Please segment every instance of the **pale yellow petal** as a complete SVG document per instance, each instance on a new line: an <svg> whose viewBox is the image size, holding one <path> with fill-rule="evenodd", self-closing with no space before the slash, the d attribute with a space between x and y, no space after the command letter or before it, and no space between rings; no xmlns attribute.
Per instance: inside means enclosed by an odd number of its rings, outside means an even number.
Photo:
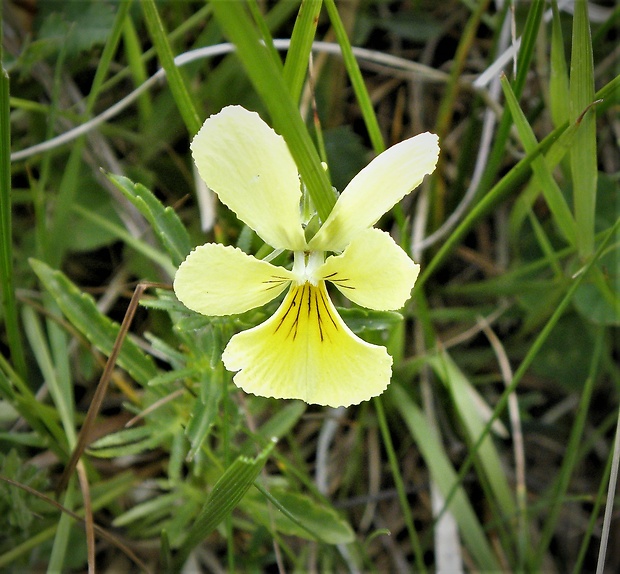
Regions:
<svg viewBox="0 0 620 574"><path fill-rule="evenodd" d="M357 174L341 194L328 218L309 243L310 249L329 251L342 251L358 232L373 225L390 209L407 194L421 183L425 175L432 173L435 168L439 155L438 137L430 133L423 133L395 145L376 157L370 164Z"/></svg>
<svg viewBox="0 0 620 574"><path fill-rule="evenodd" d="M194 249L180 266L174 278L174 290L179 300L187 307L202 314L217 316L237 314L265 304L284 291L294 276L288 270L257 259L234 247L217 244L205 244Z"/></svg>
<svg viewBox="0 0 620 574"><path fill-rule="evenodd" d="M364 307L376 310L399 310L409 298L420 269L394 241L389 234L378 229L372 228L363 231L356 236L341 255L328 257L322 267L317 270L316 274L318 278L330 281L350 300Z"/></svg>
<svg viewBox="0 0 620 574"><path fill-rule="evenodd" d="M261 396L302 400L308 403L335 407L355 404L383 393L390 381L392 360L384 347L370 344L354 335L339 316L326 291L325 283L321 281L316 287L309 283L292 287L275 315L261 325L236 335L231 339L222 356L226 369L238 372L233 381L247 392Z"/></svg>
<svg viewBox="0 0 620 574"><path fill-rule="evenodd" d="M275 248L303 250L306 244L301 224L300 213L301 188L297 169L294 161L283 138L277 134L255 113L238 106L230 106L207 119L191 143L193 158L203 180L233 212L268 244Z"/></svg>

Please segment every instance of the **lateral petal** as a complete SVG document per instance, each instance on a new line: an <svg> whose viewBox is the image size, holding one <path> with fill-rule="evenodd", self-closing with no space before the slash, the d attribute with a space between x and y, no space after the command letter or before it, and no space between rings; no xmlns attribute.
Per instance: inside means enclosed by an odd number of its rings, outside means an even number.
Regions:
<svg viewBox="0 0 620 574"><path fill-rule="evenodd" d="M377 310L399 310L409 298L421 267L414 263L401 247L397 245L389 234L376 228L370 228L357 234L341 255L330 256L316 273L318 278L332 282L348 299L366 308Z"/></svg>
<svg viewBox="0 0 620 574"><path fill-rule="evenodd" d="M303 250L306 246L300 218L300 203L301 193L300 182L296 165L283 138L274 132L255 112L251 112L240 106L229 106L207 119L191 143L192 154L200 175L205 182L218 196L220 200L272 247L293 250Z"/></svg>
<svg viewBox="0 0 620 574"><path fill-rule="evenodd" d="M424 176L434 171L439 155L438 136L427 132L396 144L378 156L356 175L341 194L328 218L309 243L309 249L328 251L341 251L358 232L375 224L382 215L422 182Z"/></svg>
<svg viewBox="0 0 620 574"><path fill-rule="evenodd" d="M266 397L300 399L308 403L335 407L356 404L382 393L390 383L392 359L385 348L365 342L352 333L338 314L327 293L325 283L321 281L316 287L309 283L297 286L292 286L277 312L261 325L233 336L224 351L222 358L227 369L238 372L232 380L246 392Z"/></svg>
<svg viewBox="0 0 620 574"><path fill-rule="evenodd" d="M265 304L284 291L294 277L292 273L286 269L255 258L234 247L217 244L205 244L194 249L180 266L175 276L173 287L178 299L187 307L202 314L216 316L238 314Z"/></svg>

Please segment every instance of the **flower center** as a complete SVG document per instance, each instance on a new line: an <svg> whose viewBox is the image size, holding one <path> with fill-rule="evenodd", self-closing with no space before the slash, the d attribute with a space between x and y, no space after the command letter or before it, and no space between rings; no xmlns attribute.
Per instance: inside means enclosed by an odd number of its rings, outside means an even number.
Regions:
<svg viewBox="0 0 620 574"><path fill-rule="evenodd" d="M320 251L312 251L308 252L304 251L294 251L294 261L292 271L296 278L296 284L301 285L308 283L316 287L320 279L316 274L316 272L324 262L324 252Z"/></svg>

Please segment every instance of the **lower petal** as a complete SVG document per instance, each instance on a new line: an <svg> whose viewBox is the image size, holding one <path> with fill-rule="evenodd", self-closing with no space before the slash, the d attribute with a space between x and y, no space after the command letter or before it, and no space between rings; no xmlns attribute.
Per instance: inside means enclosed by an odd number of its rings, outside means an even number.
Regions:
<svg viewBox="0 0 620 574"><path fill-rule="evenodd" d="M360 403L382 393L390 383L392 359L385 348L365 342L352 333L340 317L328 296L325 283L321 281L317 286L307 283L291 288L277 312L263 324L235 335L230 341L223 354L223 360L227 370L238 371L233 381L246 392L266 397L300 399L308 403L337 407Z"/></svg>

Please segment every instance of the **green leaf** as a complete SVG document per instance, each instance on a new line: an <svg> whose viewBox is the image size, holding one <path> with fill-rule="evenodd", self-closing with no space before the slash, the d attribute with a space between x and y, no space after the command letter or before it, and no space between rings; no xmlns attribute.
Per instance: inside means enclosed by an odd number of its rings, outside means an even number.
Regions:
<svg viewBox="0 0 620 574"><path fill-rule="evenodd" d="M549 90L549 99L551 116L555 127L557 127L569 120L569 103L566 95L569 91L569 79L566 61L560 15L557 5L557 0L552 0L552 6L553 16L552 23L551 52Z"/></svg>
<svg viewBox="0 0 620 574"><path fill-rule="evenodd" d="M160 17L154 0L140 0L148 30L167 78L172 94L188 131L191 136L195 135L201 127L201 121L181 73L179 69L174 62L174 58L164 25Z"/></svg>
<svg viewBox="0 0 620 574"><path fill-rule="evenodd" d="M210 430L214 423L219 410L220 402L222 394L222 367L220 363L214 371L203 371L201 385L202 383L203 390L195 401L190 418L186 428L186 435L190 442L191 446L186 458L191 461L207 438Z"/></svg>
<svg viewBox="0 0 620 574"><path fill-rule="evenodd" d="M111 353L120 326L109 319L98 310L94 301L90 295L81 292L62 272L54 270L41 261L30 259L30 265L66 317L90 342L107 355ZM137 381L144 385L157 374L157 370L151 357L147 355L134 343L127 337L122 346L118 359L118 364L129 373Z"/></svg>
<svg viewBox="0 0 620 574"><path fill-rule="evenodd" d="M618 252L619 248L617 246L603 255L595 266L591 277L585 281L576 292L574 302L576 308L584 318L599 325L620 326L620 257Z"/></svg>
<svg viewBox="0 0 620 574"><path fill-rule="evenodd" d="M532 163L532 169L541 188L546 201L554 216L556 224L571 245L575 245L576 235L576 228L575 221L563 195L550 170L543 156L537 156ZM517 100L506 77L502 76L501 83L505 97L526 153L534 153L538 144L534 133L519 105Z"/></svg>
<svg viewBox="0 0 620 574"><path fill-rule="evenodd" d="M126 177L112 174L106 174L108 178L134 205L149 222L166 250L170 256L174 265L178 267L190 251L192 246L187 231L174 210L170 207L164 207L160 201L146 187L139 183L134 183Z"/></svg>
<svg viewBox="0 0 620 574"><path fill-rule="evenodd" d="M417 445L430 471L432 479L446 497L459 479L439 438L418 406L414 403L403 389L393 384L388 389L387 394L400 414ZM465 544L476 563L476 570L493 572L501 569L494 552L463 488L458 485L450 503L449 510L454 516L459 526L459 531Z"/></svg>
<svg viewBox="0 0 620 574"><path fill-rule="evenodd" d="M177 505L179 497L178 492L173 492L166 494L161 494L142 503L134 506L129 510L121 514L113 520L112 525L117 528L123 527L143 518L148 518L154 513L166 514L170 512L173 507Z"/></svg>
<svg viewBox="0 0 620 574"><path fill-rule="evenodd" d="M467 435L468 444L475 444L481 435L486 421L474 399L474 391L472 385L448 354L444 353L429 358L429 363L437 376L446 386L452 398L452 403L457 411ZM499 505L503 516L511 516L516 512L515 502L504 472L498 452L490 436L487 436L478 449L477 453L480 469L484 472L486 480L491 488L492 494Z"/></svg>
<svg viewBox="0 0 620 574"><path fill-rule="evenodd" d="M88 453L93 456L100 458L112 458L137 454L160 447L165 442L165 438L172 435L175 430L172 425L167 426L159 424L157 425L147 425L126 429L107 435L91 444L88 449ZM179 432L178 427L175 432Z"/></svg>
<svg viewBox="0 0 620 574"><path fill-rule="evenodd" d="M15 284L13 264L13 243L11 189L11 173L10 156L8 152L11 148L11 134L9 100L9 78L3 66L0 70L0 149L7 150L0 155L0 300L2 304L0 311L6 330L6 336L12 359L16 369L21 377L26 377L26 366L20 333L17 306L15 294ZM2 47L0 47L0 65L2 62Z"/></svg>
<svg viewBox="0 0 620 574"><path fill-rule="evenodd" d="M246 13L242 2L225 2L218 1L211 4L215 15L226 34L236 47L237 55L242 62L256 90L265 103L274 122L274 127L284 138L288 146L319 215L322 221L326 220L335 202L335 198L330 183L322 166L317 152L299 113L296 103L291 96L281 71L271 57Z"/></svg>
<svg viewBox="0 0 620 574"><path fill-rule="evenodd" d="M258 440L248 440L241 446L241 453L247 455L256 450L256 443L262 445L274 438L279 439L289 432L299 420L306 410L307 405L301 401L290 401L287 405L278 409L257 431L253 436Z"/></svg>
<svg viewBox="0 0 620 574"><path fill-rule="evenodd" d="M356 308L342 308L338 307L338 312L351 330L355 333L360 333L369 331L386 330L390 329L399 324L403 321L403 317L399 312L391 311L376 311L368 309Z"/></svg>
<svg viewBox="0 0 620 574"><path fill-rule="evenodd" d="M177 561L179 566L183 564L194 547L207 537L232 511L238 504L258 476L265 464L268 457L276 442L272 442L254 460L243 456L238 457L226 470L214 486L207 499L199 515L189 531L187 538L179 553Z"/></svg>
<svg viewBox="0 0 620 574"><path fill-rule="evenodd" d="M338 43L340 47L345 67L360 107L360 108L374 151L378 154L385 150L385 145L380 127L373 107L372 102L358 64L356 59L353 53L351 45L334 0L325 0L325 6Z"/></svg>
<svg viewBox="0 0 620 574"><path fill-rule="evenodd" d="M101 189L96 185L93 176L89 173L77 183L76 195L70 213L71 228L72 232L67 247L72 252L86 252L93 251L116 241L119 237L113 232L113 227L124 228L123 223L114 206L114 201L108 193L101 193ZM94 224L91 214L96 214L96 219L100 218L109 223L110 227Z"/></svg>
<svg viewBox="0 0 620 574"><path fill-rule="evenodd" d="M109 3L90 0L83 0L79 2L53 1L47 0L40 8L48 15L38 33L38 37L42 39L54 39L65 45L68 56L77 56L80 52L89 50L96 45L105 44L114 23L114 9Z"/></svg>
<svg viewBox="0 0 620 574"><path fill-rule="evenodd" d="M584 257L593 253L595 246L594 238L595 230L595 215L597 180L596 119L595 114L589 112L582 116L586 110L594 101L594 83L593 58L587 2L576 2L574 11L570 76L569 103L571 122L581 118L581 125L570 153L575 217L577 224L577 245L580 256Z"/></svg>
<svg viewBox="0 0 620 574"><path fill-rule="evenodd" d="M298 103L304 83L310 55L322 4L322 0L302 0L291 37L290 48L287 55L283 71L285 81L289 88L293 100Z"/></svg>
<svg viewBox="0 0 620 574"><path fill-rule="evenodd" d="M318 502L306 495L290 492L280 487L269 488L270 501L276 505L278 512L271 511L258 491L252 491L248 492L242 503L242 509L268 529L272 529L272 517L276 531L287 535L291 535L310 540L320 540L329 544L346 544L355 541L355 534L348 522L341 517L334 509Z"/></svg>

